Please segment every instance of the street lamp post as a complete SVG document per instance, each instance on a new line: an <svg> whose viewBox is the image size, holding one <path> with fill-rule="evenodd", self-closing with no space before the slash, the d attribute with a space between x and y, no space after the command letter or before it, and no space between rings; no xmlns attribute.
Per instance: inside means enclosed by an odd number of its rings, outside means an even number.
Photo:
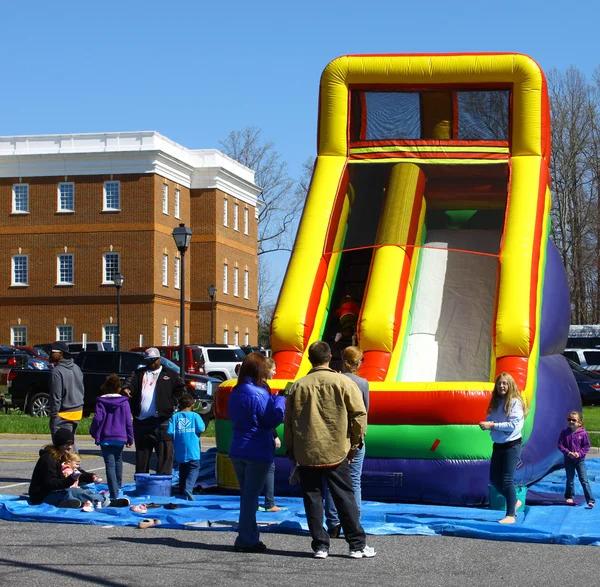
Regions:
<svg viewBox="0 0 600 587"><path fill-rule="evenodd" d="M124 282L124 278L122 274L118 274L113 276L113 283L116 288L117 296L117 327L116 346L115 350L118 351L120 350L121 318L120 315L121 314L120 301L120 290Z"/></svg>
<svg viewBox="0 0 600 587"><path fill-rule="evenodd" d="M180 291L181 295L180 300L180 330L179 334L180 358L180 374L183 379L185 375L185 346L184 342L185 338L185 265L184 256L190 244L193 231L182 222L178 227L174 228L172 234L176 245L181 255L181 276Z"/></svg>
<svg viewBox="0 0 600 587"><path fill-rule="evenodd" d="M208 287L208 291L211 302L211 343L215 343L215 329L214 325L215 319L215 298L217 290L216 285L211 285Z"/></svg>

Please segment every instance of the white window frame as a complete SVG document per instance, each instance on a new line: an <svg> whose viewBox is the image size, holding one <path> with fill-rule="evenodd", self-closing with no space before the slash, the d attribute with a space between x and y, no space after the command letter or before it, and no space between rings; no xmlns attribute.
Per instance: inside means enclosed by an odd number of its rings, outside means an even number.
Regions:
<svg viewBox="0 0 600 587"><path fill-rule="evenodd" d="M239 281L239 271L238 267L234 267L233 276L233 294L235 297L239 297L239 287L238 289Z"/></svg>
<svg viewBox="0 0 600 587"><path fill-rule="evenodd" d="M167 254L163 254L162 263L162 284L163 286L167 286L169 285L168 280L168 268L169 258Z"/></svg>
<svg viewBox="0 0 600 587"><path fill-rule="evenodd" d="M112 256L116 256L117 262L117 266L116 271L114 271L113 275L117 275L120 274L120 253L116 252L104 252L103 255L103 279L102 284L110 284L114 285L114 281L112 279L108 279L107 266L107 257Z"/></svg>
<svg viewBox="0 0 600 587"><path fill-rule="evenodd" d="M234 345L239 346L239 332L240 331L236 330L234 332Z"/></svg>
<svg viewBox="0 0 600 587"><path fill-rule="evenodd" d="M58 182L58 194L57 212L62 213L71 213L75 211L75 186L74 182ZM71 199L72 197L71 207L63 206L63 200L62 189L70 188L72 190Z"/></svg>
<svg viewBox="0 0 600 587"><path fill-rule="evenodd" d="M163 182L162 199L162 213L168 215L168 202L169 188L168 184L164 183Z"/></svg>
<svg viewBox="0 0 600 587"><path fill-rule="evenodd" d="M249 344L249 334L247 331L244 335L244 343L247 347Z"/></svg>
<svg viewBox="0 0 600 587"><path fill-rule="evenodd" d="M224 197L223 206L223 225L228 228L228 199Z"/></svg>
<svg viewBox="0 0 600 587"><path fill-rule="evenodd" d="M180 338L180 330L179 326L174 326L173 329L173 344L174 346L178 346L180 345L180 341L179 336Z"/></svg>
<svg viewBox="0 0 600 587"><path fill-rule="evenodd" d="M179 189L175 189L174 194L174 216L176 219L180 219L180 191Z"/></svg>
<svg viewBox="0 0 600 587"><path fill-rule="evenodd" d="M174 262L174 288L176 289L180 289L181 287L181 258L179 257L175 257Z"/></svg>
<svg viewBox="0 0 600 587"><path fill-rule="evenodd" d="M29 286L28 279L29 275L28 266L28 254L20 254L18 255L12 255L11 264L11 285L16 286ZM26 279L23 281L17 279L16 268L16 263L24 261L24 270Z"/></svg>
<svg viewBox="0 0 600 587"><path fill-rule="evenodd" d="M120 195L120 181L110 180L112 181L105 181L103 189L103 211L120 211L121 209L120 204L121 200ZM115 185L117 189L116 198L117 200L116 205L109 205L109 200L108 189L107 189L109 185ZM112 193L109 197L113 198L116 196Z"/></svg>
<svg viewBox="0 0 600 587"><path fill-rule="evenodd" d="M168 325L164 324L162 325L161 326L161 346L167 346L168 344Z"/></svg>
<svg viewBox="0 0 600 587"><path fill-rule="evenodd" d="M11 326L11 346L28 346L28 327L23 325L17 326ZM16 336L17 332L20 333L24 333L24 336Z"/></svg>
<svg viewBox="0 0 600 587"><path fill-rule="evenodd" d="M234 215L233 219L234 223L233 228L235 231L239 231L239 207L238 203L234 203Z"/></svg>
<svg viewBox="0 0 600 587"><path fill-rule="evenodd" d="M74 326L69 324L70 325L61 324L63 325L57 325L56 330L56 340L64 342L72 342L74 335Z"/></svg>
<svg viewBox="0 0 600 587"><path fill-rule="evenodd" d="M244 299L249 299L249 270L245 268L244 273Z"/></svg>
<svg viewBox="0 0 600 587"><path fill-rule="evenodd" d="M223 343L226 344L230 344L228 343L229 337L228 339L229 332L227 328L225 328L223 332Z"/></svg>
<svg viewBox="0 0 600 587"><path fill-rule="evenodd" d="M12 189L12 214L29 214L29 184L18 183L20 184L13 184ZM24 202L24 206L22 201L19 205L19 199L22 199ZM21 192L22 190L24 193L17 194L17 192Z"/></svg>
<svg viewBox="0 0 600 587"><path fill-rule="evenodd" d="M249 210L248 208L244 208L244 234L247 235L249 234Z"/></svg>
<svg viewBox="0 0 600 587"><path fill-rule="evenodd" d="M57 254L57 285L74 285L74 254L65 253ZM71 270L71 280L63 279L62 261L70 258Z"/></svg>
<svg viewBox="0 0 600 587"><path fill-rule="evenodd" d="M119 329L118 324L113 323L111 324L103 324L102 331L102 341L107 342L112 344L113 349L118 349L118 339ZM107 334L112 330L112 334Z"/></svg>
<svg viewBox="0 0 600 587"><path fill-rule="evenodd" d="M224 262L223 269L223 289L222 293L224 294L228 294L228 264Z"/></svg>

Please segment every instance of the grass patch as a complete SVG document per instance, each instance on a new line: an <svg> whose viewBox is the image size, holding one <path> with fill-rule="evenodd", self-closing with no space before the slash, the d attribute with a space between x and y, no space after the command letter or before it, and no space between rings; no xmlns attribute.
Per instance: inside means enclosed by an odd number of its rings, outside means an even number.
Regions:
<svg viewBox="0 0 600 587"><path fill-rule="evenodd" d="M586 430L591 433L589 435L591 447L595 447L600 448L600 406L583 406L583 417ZM594 435L593 432L597 432Z"/></svg>

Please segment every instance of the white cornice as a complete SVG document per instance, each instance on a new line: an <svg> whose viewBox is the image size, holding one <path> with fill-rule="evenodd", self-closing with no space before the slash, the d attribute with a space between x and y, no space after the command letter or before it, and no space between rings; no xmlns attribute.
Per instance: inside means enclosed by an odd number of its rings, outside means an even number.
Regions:
<svg viewBox="0 0 600 587"><path fill-rule="evenodd" d="M254 171L215 149L199 150L190 150L153 131L135 132L0 137L0 178L16 178L24 182L31 177L155 173L189 188L219 189L256 207L260 188L254 184Z"/></svg>

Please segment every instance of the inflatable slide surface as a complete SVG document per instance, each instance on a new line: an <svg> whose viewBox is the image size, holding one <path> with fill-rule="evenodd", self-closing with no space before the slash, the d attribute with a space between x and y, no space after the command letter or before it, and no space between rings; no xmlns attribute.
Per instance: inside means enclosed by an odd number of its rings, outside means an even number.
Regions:
<svg viewBox="0 0 600 587"><path fill-rule="evenodd" d="M370 381L370 405L363 477L363 499L431 502L445 504L477 505L487 502L491 439L477 425L484 417L495 377L503 371L512 374L529 407L517 477L519 484L532 484L562 459L555 446L567 412L581 409L578 390L562 353L568 334L570 305L565 272L553 243L549 240L550 182L548 167L550 156L549 110L545 77L533 59L519 54L455 54L447 55L375 55L339 57L323 71L320 90L318 155L306 204L272 324L272 345L277 371L273 392L309 372L307 349L314 340L330 342L336 363L344 341L354 334L365 356L359 374ZM227 399L234 380L221 385L217 397L217 479L221 486L234 487L236 480L227 456L232 429L227 417ZM277 459L277 492L290 493L285 473L290 469L282 448ZM350 298L361 308L352 325L343 324L337 309Z"/></svg>

